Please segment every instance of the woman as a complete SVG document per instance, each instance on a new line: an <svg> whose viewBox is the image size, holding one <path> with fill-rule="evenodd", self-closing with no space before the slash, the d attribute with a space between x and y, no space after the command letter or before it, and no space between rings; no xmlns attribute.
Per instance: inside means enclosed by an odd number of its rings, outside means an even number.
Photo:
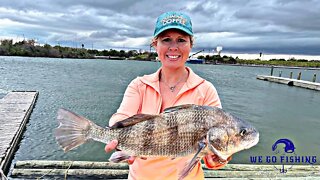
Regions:
<svg viewBox="0 0 320 180"><path fill-rule="evenodd" d="M159 16L156 25L152 45L158 53L158 57L162 64L161 68L155 73L134 79L128 86L124 95L123 100L118 110L111 118L108 125L111 126L115 123L138 113L147 114L158 114L168 107L186 104L192 104L213 106L222 107L216 90L212 84L198 76L189 68L184 65L187 60L193 44L193 39L192 24L190 18L185 14L178 12L168 12ZM130 158L129 162L130 166L129 179L178 179L178 174L188 160L192 159L193 155L173 159L165 157L147 158ZM208 168L217 169L222 167L228 162L224 161L220 161L218 157L213 154L207 156L203 159ZM187 175L185 179L204 179L204 173L199 162L194 169ZM116 148L117 142L116 140L108 144L105 149L107 153Z"/></svg>

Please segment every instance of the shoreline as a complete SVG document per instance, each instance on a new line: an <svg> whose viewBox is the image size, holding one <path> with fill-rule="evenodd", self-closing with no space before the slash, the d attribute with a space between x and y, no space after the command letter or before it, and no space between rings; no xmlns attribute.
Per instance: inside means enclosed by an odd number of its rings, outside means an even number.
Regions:
<svg viewBox="0 0 320 180"><path fill-rule="evenodd" d="M235 66L253 67L257 67L272 68L272 67L275 68L291 69L299 69L314 70L320 70L320 68L316 67L307 67L291 66L282 66L266 65L257 65L251 64L253 65L247 64L211 64L214 65L220 65Z"/></svg>
<svg viewBox="0 0 320 180"><path fill-rule="evenodd" d="M217 65L236 66L253 67L276 68L292 69L296 69L315 70L320 70L320 67L298 66L286 66L276 65L272 65L264 64L266 65L252 64L237 64L219 63L215 63L217 64L211 63L204 63L201 65ZM43 58L62 59L69 59L88 60L104 60L127 61L136 61L155 62L159 62L156 60L146 60L140 59L142 60L136 59L125 59L113 58L109 59L105 58L64 58L46 57L40 57L22 56L2 56L1 54L0 58L10 57L27 58ZM268 62L268 60L264 60L267 62Z"/></svg>

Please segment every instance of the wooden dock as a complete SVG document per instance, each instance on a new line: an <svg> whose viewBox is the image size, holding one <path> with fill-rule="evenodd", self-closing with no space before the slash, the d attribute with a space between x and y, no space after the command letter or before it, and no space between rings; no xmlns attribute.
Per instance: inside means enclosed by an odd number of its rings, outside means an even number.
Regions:
<svg viewBox="0 0 320 180"><path fill-rule="evenodd" d="M23 131L31 113L38 95L38 92L33 91L25 92L18 91L16 92L10 92L4 97L0 101L0 161L0 180L4 172L6 173L8 170L15 151L22 135Z"/></svg>
<svg viewBox="0 0 320 180"><path fill-rule="evenodd" d="M9 179L64 179L126 179L128 175L128 165L124 163L97 162L81 161L46 161L32 160L30 161L18 161L15 165L11 175ZM282 173L273 165L261 165L239 164L227 164L224 168L217 170L211 170L204 168L205 179L221 178L230 179L259 179L263 178L268 179L288 179L297 178L320 179L320 165L300 165L288 166L287 173Z"/></svg>
<svg viewBox="0 0 320 180"><path fill-rule="evenodd" d="M262 80L273 82L284 84L286 84L290 86L295 86L309 89L316 90L320 91L320 83L313 82L302 80L293 79L281 77L271 76L259 75L258 74L257 79Z"/></svg>

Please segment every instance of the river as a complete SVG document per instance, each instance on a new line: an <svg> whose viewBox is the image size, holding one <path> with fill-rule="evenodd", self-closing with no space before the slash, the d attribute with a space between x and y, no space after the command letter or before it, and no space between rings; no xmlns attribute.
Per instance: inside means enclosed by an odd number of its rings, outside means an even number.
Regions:
<svg viewBox="0 0 320 180"><path fill-rule="evenodd" d="M63 152L57 144L53 135L53 129L57 127L56 115L58 108L64 107L95 121L98 125L107 126L109 117L117 110L126 87L130 81L136 77L156 71L160 66L160 62L125 61L64 59L17 57L0 57L0 98L12 90L34 90L39 91L39 96L23 136L20 146L15 155L14 161L35 159L40 160L74 160L107 161L109 154L104 153L104 145L97 142L91 142L67 153ZM320 125L320 92L311 90L258 80L255 76L270 74L270 68L256 67L211 65L188 65L198 74L214 84L219 93L224 109L252 123L260 131L260 141L258 145L248 150L235 154L231 163L250 163L250 156L267 155L273 153L271 148L277 139L287 138L293 141L296 148L295 154L309 156L314 155L318 156L318 165L320 160L320 135L319 131ZM320 77L319 70L302 70L302 78L310 80L315 72ZM297 76L299 69L282 69L282 76L288 77L291 70ZM276 68L274 73L278 73Z"/></svg>

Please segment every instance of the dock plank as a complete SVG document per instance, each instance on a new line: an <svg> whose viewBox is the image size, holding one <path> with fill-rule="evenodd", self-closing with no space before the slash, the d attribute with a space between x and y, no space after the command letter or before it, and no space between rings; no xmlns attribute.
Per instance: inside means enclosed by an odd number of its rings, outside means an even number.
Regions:
<svg viewBox="0 0 320 180"><path fill-rule="evenodd" d="M21 137L23 131L31 113L37 98L39 92L33 91L16 91L14 92L10 92L4 97L0 101L0 125L1 123L0 130L0 171L7 172L10 166L10 161L12 160L14 152Z"/></svg>
<svg viewBox="0 0 320 180"><path fill-rule="evenodd" d="M75 179L79 178L84 179L126 179L128 175L128 164L124 163L99 162L81 161L62 161L31 160L27 161L17 161L10 177L12 179L18 178L27 179L33 179L41 177L46 179L67 178ZM219 178L230 179L288 179L296 178L320 179L320 165L294 165L285 173L281 173L272 165L235 164L227 164L224 168L217 170L208 170L203 164L204 174L206 179L215 179Z"/></svg>

